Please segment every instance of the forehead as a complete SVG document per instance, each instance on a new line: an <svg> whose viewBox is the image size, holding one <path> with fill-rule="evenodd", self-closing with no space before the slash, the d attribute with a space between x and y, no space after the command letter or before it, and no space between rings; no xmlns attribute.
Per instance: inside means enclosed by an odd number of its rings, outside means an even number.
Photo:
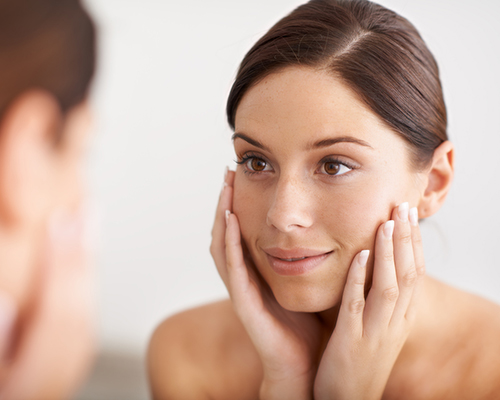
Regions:
<svg viewBox="0 0 500 400"><path fill-rule="evenodd" d="M378 116L374 113L358 98L357 94L340 80L328 72L308 67L288 67L265 78L249 89L240 102L235 116L235 131L259 137L269 143L275 140L281 141L286 137L287 141L302 142L306 145L326 137L349 136L371 143L375 141L402 140L384 124Z"/></svg>

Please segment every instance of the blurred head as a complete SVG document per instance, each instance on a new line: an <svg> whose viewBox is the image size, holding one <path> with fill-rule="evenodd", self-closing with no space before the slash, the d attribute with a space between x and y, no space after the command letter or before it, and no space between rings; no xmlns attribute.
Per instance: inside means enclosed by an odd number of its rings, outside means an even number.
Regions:
<svg viewBox="0 0 500 400"><path fill-rule="evenodd" d="M21 303L26 300L33 264L37 258L48 217L56 210L70 210L78 207L82 192L80 171L90 117L86 100L95 65L95 29L90 19L78 0L0 0L0 108L0 239L3 249L0 263L1 287Z"/></svg>
<svg viewBox="0 0 500 400"><path fill-rule="evenodd" d="M298 8L271 28L245 56L229 96L227 110L229 123L235 130L234 143L239 165L236 173L233 210L240 220L242 236L254 262L281 305L294 311L321 311L335 306L340 300L349 265L357 252L373 248L375 233L379 225L389 219L393 208L404 201L418 207L421 218L429 217L441 207L452 179L453 151L446 134L446 111L436 62L418 33L409 22L391 11L367 1L314 0Z"/></svg>

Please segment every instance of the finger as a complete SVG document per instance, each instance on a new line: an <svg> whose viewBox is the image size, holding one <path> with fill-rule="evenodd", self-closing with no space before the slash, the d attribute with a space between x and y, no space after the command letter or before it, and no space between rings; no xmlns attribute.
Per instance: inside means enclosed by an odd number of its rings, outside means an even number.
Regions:
<svg viewBox="0 0 500 400"><path fill-rule="evenodd" d="M236 305L242 302L242 298L248 290L250 282L248 270L244 259L238 220L237 217L228 210L226 210L225 215L227 227L226 229L225 242L226 260L228 279L228 286L231 298Z"/></svg>
<svg viewBox="0 0 500 400"><path fill-rule="evenodd" d="M14 326L17 316L17 307L13 298L8 293L1 291L0 294L0 369L9 356L10 349L12 344L12 338ZM1 386L1 375L0 373L0 388Z"/></svg>
<svg viewBox="0 0 500 400"><path fill-rule="evenodd" d="M374 259L373 282L366 301L364 320L364 331L369 334L372 332L377 331L382 327L387 327L391 319L398 296L399 295L394 260L393 243L394 221L390 220L381 225L377 232L375 246Z"/></svg>
<svg viewBox="0 0 500 400"><path fill-rule="evenodd" d="M364 290L366 277L366 266L369 254L369 250L364 250L357 254L352 263L348 274L343 294L342 301L337 322L335 329L341 337L358 338L362 336L363 328L363 313L365 306Z"/></svg>
<svg viewBox="0 0 500 400"><path fill-rule="evenodd" d="M234 171L228 171L225 176L224 183L216 211L216 215L212 232L212 240L210 248L211 255L214 259L216 266L221 277L225 284L227 280L226 260L225 251L225 236L226 232L225 211L228 210L232 210L233 189L232 185L234 181Z"/></svg>
<svg viewBox="0 0 500 400"><path fill-rule="evenodd" d="M422 284L426 272L422 238L418 221L418 212L417 208L412 208L410 211L410 215L411 231L413 248L415 268L417 275L417 280L409 306L406 313L406 319L410 322L414 320L418 307L417 307L419 295L422 289Z"/></svg>
<svg viewBox="0 0 500 400"><path fill-rule="evenodd" d="M64 223L65 227L52 227L40 272L33 309L23 324L17 349L13 357L1 394L5 398L13 400L25 400L39 398L69 398L82 382L89 369L94 352L95 335L93 314L92 271L89 264L89 258L84 236L84 228L77 221L73 223Z"/></svg>
<svg viewBox="0 0 500 400"><path fill-rule="evenodd" d="M223 182L223 186L222 186L216 211L215 222L217 222L220 215L224 216L224 210L228 209L232 210L232 208L224 207L223 200L223 196L225 192L225 187L232 187L234 182L234 175L235 175L234 171L230 171L226 166ZM214 225L211 233L212 237L221 231L225 232L225 223L219 224L214 223Z"/></svg>
<svg viewBox="0 0 500 400"><path fill-rule="evenodd" d="M228 282L227 286L235 312L238 316L255 345L257 349L275 348L278 344L271 340L267 334L263 334L263 332L275 332L281 328L274 317L271 314L265 305L265 300L262 295L261 289L257 281L253 280L243 255L240 230L238 220L236 216L228 211L227 216L226 253L228 277Z"/></svg>
<svg viewBox="0 0 500 400"><path fill-rule="evenodd" d="M243 255L240 230L238 220L236 216L228 211L227 216L226 251L226 259L228 275L228 288L233 305L237 313L245 324L253 327L256 325L252 322L256 316L264 314L264 301L257 283L251 277Z"/></svg>
<svg viewBox="0 0 500 400"><path fill-rule="evenodd" d="M399 323L404 320L407 310L411 300L417 279L417 274L416 270L412 240L412 231L409 219L409 203L403 203L394 209L393 218L395 222L394 239L394 255L399 294L392 318L391 323Z"/></svg>

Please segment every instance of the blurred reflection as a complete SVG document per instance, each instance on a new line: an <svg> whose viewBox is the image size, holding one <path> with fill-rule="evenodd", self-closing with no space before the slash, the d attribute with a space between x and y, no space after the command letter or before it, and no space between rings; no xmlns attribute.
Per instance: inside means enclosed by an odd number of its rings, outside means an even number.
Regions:
<svg viewBox="0 0 500 400"><path fill-rule="evenodd" d="M79 386L86 375L92 360L94 344L94 333L91 292L91 277L84 205L84 193L81 167L88 134L90 115L86 99L95 64L95 30L92 22L78 0L0 0L0 346L1 358L0 397L7 399L55 399L69 398Z"/></svg>

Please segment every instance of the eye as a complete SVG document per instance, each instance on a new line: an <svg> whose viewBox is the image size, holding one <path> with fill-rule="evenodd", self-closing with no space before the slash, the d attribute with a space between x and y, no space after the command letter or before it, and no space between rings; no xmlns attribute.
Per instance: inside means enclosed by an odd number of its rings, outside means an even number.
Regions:
<svg viewBox="0 0 500 400"><path fill-rule="evenodd" d="M338 160L327 160L325 161L324 161L320 169L322 173L328 174L326 175L337 176L342 175L352 170L353 168Z"/></svg>
<svg viewBox="0 0 500 400"><path fill-rule="evenodd" d="M241 161L235 161L240 165L244 165L244 172L251 174L265 172L273 170L271 166L268 161L266 161L263 157L256 155L252 155L251 153L247 153L241 157Z"/></svg>
<svg viewBox="0 0 500 400"><path fill-rule="evenodd" d="M246 165L251 171L258 172L264 171L268 165L266 161L255 157L252 157L246 161Z"/></svg>

